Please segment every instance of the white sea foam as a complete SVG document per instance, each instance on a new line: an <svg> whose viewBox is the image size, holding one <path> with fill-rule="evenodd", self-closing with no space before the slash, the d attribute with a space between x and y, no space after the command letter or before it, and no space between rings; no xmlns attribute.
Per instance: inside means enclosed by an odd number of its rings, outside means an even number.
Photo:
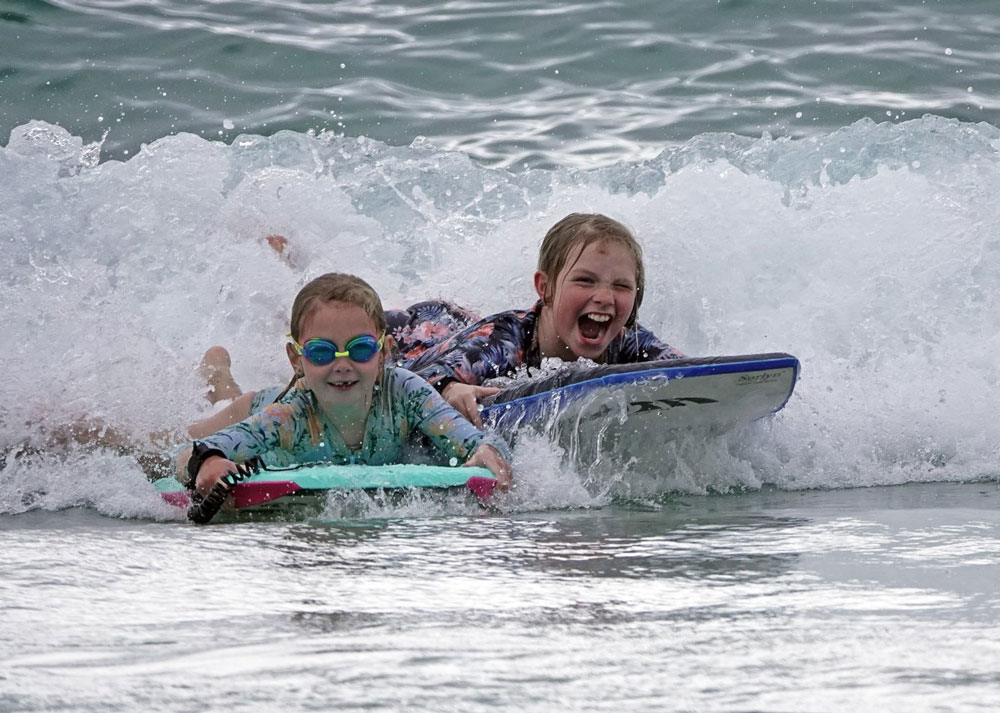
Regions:
<svg viewBox="0 0 1000 713"><path fill-rule="evenodd" d="M270 138L242 136L228 146L184 134L160 139L126 162L94 163L94 150L58 127L36 122L15 132L0 153L0 297L6 347L0 355L5 381L0 446L42 441L43 434L64 423L95 418L141 441L148 432L179 428L205 410L195 367L205 347L222 343L233 352L235 377L247 389L282 383L288 374L282 346L290 300L305 280L328 270L355 272L372 282L390 307L441 295L484 313L533 303L531 276L539 240L550 225L569 211L600 211L626 221L644 241L649 286L640 321L691 355L786 351L802 359L802 379L785 410L770 420L716 439L656 444L633 469L602 474L614 487L595 487L602 475L580 474L568 484L558 452L546 458L537 442L518 455L524 489L508 498L514 508L584 506L608 497L655 497L658 492L776 485L784 488L856 486L938 479L967 480L997 476L1000 321L1000 208L994 198L1000 185L1000 133L993 127L927 117L898 125L861 122L819 139L796 141L705 134L644 164L624 163L591 172L532 170L518 173L480 167L465 156L418 145L400 148L365 140L282 132ZM132 472L127 457L80 454L89 467ZM289 238L289 250L279 257L264 239L275 232Z"/></svg>

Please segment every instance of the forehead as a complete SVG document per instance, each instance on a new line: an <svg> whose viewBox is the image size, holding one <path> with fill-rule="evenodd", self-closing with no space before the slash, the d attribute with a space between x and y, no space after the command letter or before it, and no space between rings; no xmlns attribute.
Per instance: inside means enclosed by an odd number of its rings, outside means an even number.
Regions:
<svg viewBox="0 0 1000 713"><path fill-rule="evenodd" d="M322 301L318 300L309 307L302 320L301 335L303 339L322 337L330 338L337 337L353 337L363 333L374 334L376 330L375 320L364 311L360 306L350 303L335 301Z"/></svg>
<svg viewBox="0 0 1000 713"><path fill-rule="evenodd" d="M572 248L569 253L565 268L566 272L576 269L619 275L626 275L635 280L638 270L635 258L631 250L621 242L605 239L597 239L586 245L582 242Z"/></svg>

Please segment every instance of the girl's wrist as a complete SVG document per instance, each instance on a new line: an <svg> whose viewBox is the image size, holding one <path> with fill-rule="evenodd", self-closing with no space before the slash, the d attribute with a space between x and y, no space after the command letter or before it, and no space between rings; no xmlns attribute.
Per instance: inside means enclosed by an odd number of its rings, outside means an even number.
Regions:
<svg viewBox="0 0 1000 713"><path fill-rule="evenodd" d="M199 441L195 441L192 450L192 452L187 464L187 471L189 478L187 486L193 489L196 484L197 476L203 464L212 457L217 457L226 458L225 454L220 449L213 448Z"/></svg>

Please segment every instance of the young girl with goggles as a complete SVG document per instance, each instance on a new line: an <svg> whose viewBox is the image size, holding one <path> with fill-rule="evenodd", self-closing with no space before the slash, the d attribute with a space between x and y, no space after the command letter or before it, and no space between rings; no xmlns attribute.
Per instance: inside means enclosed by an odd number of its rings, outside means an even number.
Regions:
<svg viewBox="0 0 1000 713"><path fill-rule="evenodd" d="M511 475L509 450L501 438L477 429L448 404L425 380L386 361L386 319L378 295L365 281L350 275L329 273L310 282L299 292L292 307L290 340L285 349L295 376L279 399L241 421L196 442L186 468L189 484L205 494L238 463L260 455L271 465L284 466L315 461L377 465L401 462L410 434L420 430L445 459L456 458L469 466L483 466L494 472L501 490L509 489Z"/></svg>
<svg viewBox="0 0 1000 713"><path fill-rule="evenodd" d="M287 337L291 339L291 343L296 352L304 357L314 365L322 366L330 363L339 357L347 357L353 361L360 363L365 363L369 361L382 349L385 338L384 332L377 340L374 336L366 334L354 338L345 345L344 351L338 351L337 344L325 339L311 339L301 346L289 333Z"/></svg>

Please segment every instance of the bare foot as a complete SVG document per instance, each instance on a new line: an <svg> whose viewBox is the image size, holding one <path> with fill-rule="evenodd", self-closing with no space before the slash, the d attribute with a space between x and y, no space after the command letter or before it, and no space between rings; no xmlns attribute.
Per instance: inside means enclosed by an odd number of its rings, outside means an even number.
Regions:
<svg viewBox="0 0 1000 713"><path fill-rule="evenodd" d="M278 234L269 234L265 239L269 246L283 259L287 261L289 258L287 251L289 246L289 242L287 238Z"/></svg>
<svg viewBox="0 0 1000 713"><path fill-rule="evenodd" d="M209 388L206 396L211 404L224 400L231 400L241 395L242 391L231 375L231 359L227 350L220 346L213 346L206 351L198 368L198 373L205 381Z"/></svg>

